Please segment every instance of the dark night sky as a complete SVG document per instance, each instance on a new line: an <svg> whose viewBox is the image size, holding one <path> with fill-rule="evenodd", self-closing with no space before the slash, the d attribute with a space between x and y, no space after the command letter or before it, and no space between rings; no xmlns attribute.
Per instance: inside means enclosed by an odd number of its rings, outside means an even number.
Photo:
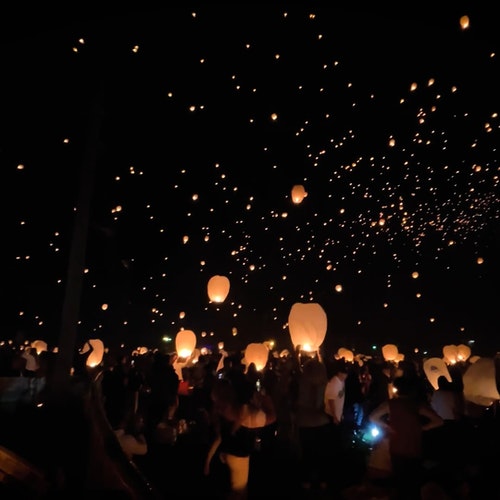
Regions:
<svg viewBox="0 0 500 500"><path fill-rule="evenodd" d="M325 346L332 352L342 346L366 352L373 344L396 343L403 352L415 347L439 353L443 345L472 342L472 353L484 354L498 351L499 213L499 37L495 33L497 15L476 3L474 10L456 7L448 12L338 9L312 5L270 6L203 4L197 7L66 13L59 19L34 12L2 19L0 54L2 63L0 156L4 190L4 259L6 272L2 284L2 338L40 338L57 345L79 182L94 104L99 106L101 129L98 142L92 146L96 158L81 305L78 342L98 336L107 344L158 346L164 334L173 337L181 327L195 330L200 346L225 341L230 347L243 348L250 342L274 338L280 347L289 348L288 313L295 302L319 302L329 316ZM214 273L230 277L230 294L222 305L209 304L205 285ZM309 193L299 205L291 202L290 191L298 183ZM460 16L469 15L470 27L463 30Z"/></svg>

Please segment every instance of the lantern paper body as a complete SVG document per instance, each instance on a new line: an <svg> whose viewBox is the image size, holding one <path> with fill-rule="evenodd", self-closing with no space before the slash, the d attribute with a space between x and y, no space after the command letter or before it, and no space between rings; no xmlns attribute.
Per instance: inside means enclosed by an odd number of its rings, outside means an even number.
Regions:
<svg viewBox="0 0 500 500"><path fill-rule="evenodd" d="M220 303L224 302L229 292L230 288L230 281L226 276L214 275L208 282L207 287L207 291L209 299L213 302Z"/></svg>
<svg viewBox="0 0 500 500"><path fill-rule="evenodd" d="M300 204L307 195L307 193L303 185L294 185L292 188L291 192L291 196L293 203L298 204Z"/></svg>
<svg viewBox="0 0 500 500"><path fill-rule="evenodd" d="M88 342L93 348L93 350L87 359L86 363L88 367L94 367L99 365L102 361L104 353L104 345L101 339L89 339ZM87 347L86 349L82 350L82 352L86 352L90 349Z"/></svg>
<svg viewBox="0 0 500 500"><path fill-rule="evenodd" d="M292 343L296 347L300 345L303 349L313 351L318 349L323 342L326 334L327 326L327 317L325 312L321 306L317 303L295 303L292 307L289 314L288 325Z"/></svg>
<svg viewBox="0 0 500 500"><path fill-rule="evenodd" d="M392 344L387 344L382 347L382 352L383 356L386 361L394 361L397 359L398 353L398 349L396 345Z"/></svg>
<svg viewBox="0 0 500 500"><path fill-rule="evenodd" d="M353 362L354 360L354 353L350 350L346 348L339 348L337 352L337 354L339 358L343 358L346 362Z"/></svg>
<svg viewBox="0 0 500 500"><path fill-rule="evenodd" d="M448 345L443 347L443 355L446 361L450 364L455 364L458 360L458 347L455 345Z"/></svg>
<svg viewBox="0 0 500 500"><path fill-rule="evenodd" d="M458 356L457 357L458 361L467 361L471 355L471 351L470 347L464 344L461 344L457 346L457 352Z"/></svg>
<svg viewBox="0 0 500 500"><path fill-rule="evenodd" d="M463 392L465 400L485 407L490 406L496 401L500 400L500 396L496 382L496 371L494 359L486 357L482 357L468 367L463 376L463 384L464 388Z"/></svg>
<svg viewBox="0 0 500 500"><path fill-rule="evenodd" d="M195 333L191 330L180 330L177 334L175 340L176 349L177 355L181 358L186 358L190 357L196 346L197 339Z"/></svg>
<svg viewBox="0 0 500 500"><path fill-rule="evenodd" d="M37 354L39 354L44 351L47 351L48 347L46 342L42 340L36 340L30 345L36 349Z"/></svg>
<svg viewBox="0 0 500 500"><path fill-rule="evenodd" d="M244 357L247 368L250 363L254 363L257 370L261 371L265 368L268 359L269 351L266 345L262 343L251 343L246 347Z"/></svg>
<svg viewBox="0 0 500 500"><path fill-rule="evenodd" d="M441 376L445 376L448 382L452 383L452 379L445 361L441 358L434 357L432 358L426 359L423 363L424 372L430 384L433 386L434 390L438 390L438 378Z"/></svg>

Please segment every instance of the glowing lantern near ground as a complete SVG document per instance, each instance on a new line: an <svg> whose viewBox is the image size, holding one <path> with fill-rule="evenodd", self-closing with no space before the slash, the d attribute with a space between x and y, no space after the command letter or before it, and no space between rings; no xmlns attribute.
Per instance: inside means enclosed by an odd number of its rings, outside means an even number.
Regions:
<svg viewBox="0 0 500 500"><path fill-rule="evenodd" d="M86 363L87 366L92 368L98 366L102 361L104 353L104 345L101 339L89 339L85 346L83 347L81 352L83 353L87 352L90 348L87 344L90 344L92 346L93 350L88 357Z"/></svg>
<svg viewBox="0 0 500 500"><path fill-rule="evenodd" d="M471 351L470 347L464 344L461 344L457 346L457 357L458 361L467 361L471 355Z"/></svg>
<svg viewBox="0 0 500 500"><path fill-rule="evenodd" d="M303 350L315 351L319 349L323 342L326 335L327 325L327 316L320 304L311 302L309 303L294 303L290 311L288 321L288 326L292 343L295 348L300 345Z"/></svg>
<svg viewBox="0 0 500 500"><path fill-rule="evenodd" d="M468 367L463 376L463 384L464 388L463 392L465 400L481 406L490 406L496 401L500 400L500 396L496 382L496 370L494 358L482 357Z"/></svg>
<svg viewBox="0 0 500 500"><path fill-rule="evenodd" d="M244 355L245 363L248 368L249 363L254 363L257 370L260 371L264 369L267 363L269 354L269 350L264 343L249 343L246 348Z"/></svg>
<svg viewBox="0 0 500 500"><path fill-rule="evenodd" d="M396 345L392 344L385 344L382 348L382 354L384 358L385 361L396 361L398 354L398 348Z"/></svg>
<svg viewBox="0 0 500 500"><path fill-rule="evenodd" d="M470 364L476 363L480 358L480 356L476 355L472 356L468 360Z"/></svg>
<svg viewBox="0 0 500 500"><path fill-rule="evenodd" d="M294 185L292 188L291 192L291 196L293 203L298 204L300 204L307 195L307 193L303 185Z"/></svg>
<svg viewBox="0 0 500 500"><path fill-rule="evenodd" d="M184 329L178 332L175 339L176 351L180 358L186 358L190 357L196 346L197 339L195 333L191 330Z"/></svg>
<svg viewBox="0 0 500 500"><path fill-rule="evenodd" d="M337 354L339 358L343 358L346 362L353 362L354 360L354 355L352 351L346 348L339 348L337 352Z"/></svg>
<svg viewBox="0 0 500 500"><path fill-rule="evenodd" d="M144 346L141 346L137 348L137 353L138 355L142 355L147 354L149 350L148 348Z"/></svg>
<svg viewBox="0 0 500 500"><path fill-rule="evenodd" d="M405 357L404 353L398 353L394 361L397 363L404 361Z"/></svg>
<svg viewBox="0 0 500 500"><path fill-rule="evenodd" d="M214 275L209 279L207 286L207 291L209 298L212 302L220 303L224 302L229 292L230 288L230 283L229 279L225 276L218 275Z"/></svg>
<svg viewBox="0 0 500 500"><path fill-rule="evenodd" d="M434 357L424 360L423 365L424 372L428 380L435 390L439 389L438 384L438 378L441 376L445 376L447 380L451 383L452 379L445 361L441 358Z"/></svg>
<svg viewBox="0 0 500 500"><path fill-rule="evenodd" d="M47 350L48 347L46 342L42 340L36 340L32 342L31 347L33 347L36 349L36 353L39 354L44 351L48 351Z"/></svg>
<svg viewBox="0 0 500 500"><path fill-rule="evenodd" d="M450 364L455 364L458 360L458 347L455 345L447 345L443 347L443 355L445 359L446 362Z"/></svg>

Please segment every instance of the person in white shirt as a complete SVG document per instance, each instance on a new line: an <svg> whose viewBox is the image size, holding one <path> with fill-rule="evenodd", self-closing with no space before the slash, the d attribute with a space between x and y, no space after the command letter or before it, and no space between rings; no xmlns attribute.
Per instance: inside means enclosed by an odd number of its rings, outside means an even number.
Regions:
<svg viewBox="0 0 500 500"><path fill-rule="evenodd" d="M324 405L325 413L331 418L330 431L330 451L329 458L330 470L329 487L332 493L341 495L340 494L345 476L342 468L344 452L345 434L346 430L343 424L343 418L345 398L345 384L348 374L348 369L346 363L342 361L337 361L332 364L327 363L328 381L325 388L324 395Z"/></svg>
<svg viewBox="0 0 500 500"><path fill-rule="evenodd" d="M325 411L332 419L333 425L339 425L343 419L343 415L345 399L345 383L348 373L344 362L335 365L330 373L331 375L325 388L324 397Z"/></svg>
<svg viewBox="0 0 500 500"><path fill-rule="evenodd" d="M144 433L144 420L141 414L135 413L130 416L128 421L125 421L114 431L116 436L123 451L129 460L133 460L134 456L141 455L146 455L148 448L147 442Z"/></svg>

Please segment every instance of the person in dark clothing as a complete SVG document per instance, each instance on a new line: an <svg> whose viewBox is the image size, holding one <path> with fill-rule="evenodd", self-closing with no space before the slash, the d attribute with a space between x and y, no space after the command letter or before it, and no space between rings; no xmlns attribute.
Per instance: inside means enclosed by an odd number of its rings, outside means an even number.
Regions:
<svg viewBox="0 0 500 500"><path fill-rule="evenodd" d="M160 421L162 421L171 408L178 406L178 391L180 380L173 365L173 357L169 354L157 351L154 356L153 362L148 383L150 388L149 403L147 414L147 429L152 433Z"/></svg>

